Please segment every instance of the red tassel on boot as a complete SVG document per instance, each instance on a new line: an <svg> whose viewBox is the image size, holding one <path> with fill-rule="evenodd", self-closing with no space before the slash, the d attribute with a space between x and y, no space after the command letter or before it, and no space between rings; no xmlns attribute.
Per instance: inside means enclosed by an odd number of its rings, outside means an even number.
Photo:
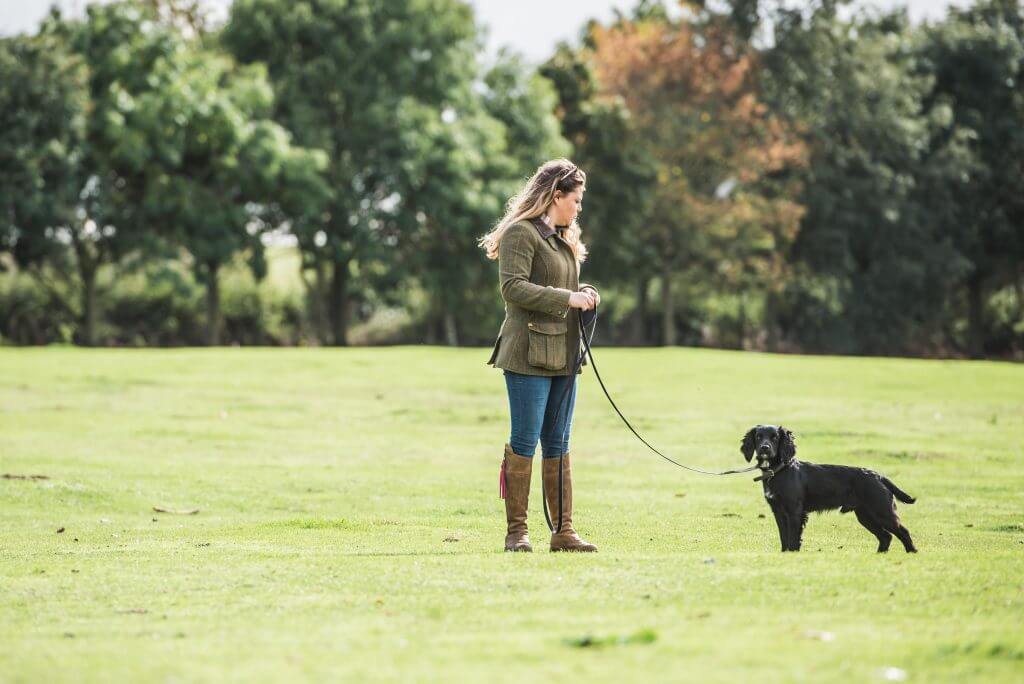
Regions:
<svg viewBox="0 0 1024 684"><path fill-rule="evenodd" d="M506 499L506 461L503 459L499 475L499 494L501 499Z"/></svg>

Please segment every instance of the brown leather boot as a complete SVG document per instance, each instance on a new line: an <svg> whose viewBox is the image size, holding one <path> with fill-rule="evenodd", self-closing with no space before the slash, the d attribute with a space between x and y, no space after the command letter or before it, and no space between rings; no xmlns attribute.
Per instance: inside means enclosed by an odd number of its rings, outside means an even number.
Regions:
<svg viewBox="0 0 1024 684"><path fill-rule="evenodd" d="M527 533L527 516L533 458L516 455L510 445L506 444L500 482L501 494L505 501L507 524L507 532L505 543L505 552L533 552Z"/></svg>
<svg viewBox="0 0 1024 684"><path fill-rule="evenodd" d="M572 524L572 486L570 454L566 453L562 458L562 519L561 528L552 533L550 551L558 551L597 552L597 547L580 538ZM558 511L559 495L558 470L559 458L543 459L543 481L548 513L553 526L558 526L559 515Z"/></svg>

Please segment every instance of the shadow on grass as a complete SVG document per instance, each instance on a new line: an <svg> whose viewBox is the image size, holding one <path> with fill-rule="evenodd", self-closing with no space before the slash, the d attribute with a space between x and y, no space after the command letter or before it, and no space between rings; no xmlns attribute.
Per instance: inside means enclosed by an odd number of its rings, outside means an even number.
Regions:
<svg viewBox="0 0 1024 684"><path fill-rule="evenodd" d="M420 551L398 552L370 551L363 551L359 552L341 552L333 555L349 557L383 557L426 556L478 556L491 555L487 552L465 553L437 551Z"/></svg>

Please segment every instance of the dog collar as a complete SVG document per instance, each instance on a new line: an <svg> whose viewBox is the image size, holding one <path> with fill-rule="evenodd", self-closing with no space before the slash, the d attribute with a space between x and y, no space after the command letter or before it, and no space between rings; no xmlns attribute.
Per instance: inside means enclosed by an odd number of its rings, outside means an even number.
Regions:
<svg viewBox="0 0 1024 684"><path fill-rule="evenodd" d="M755 477L753 481L768 481L780 472L788 467L793 461L791 460L783 463L775 469L769 468L759 477Z"/></svg>

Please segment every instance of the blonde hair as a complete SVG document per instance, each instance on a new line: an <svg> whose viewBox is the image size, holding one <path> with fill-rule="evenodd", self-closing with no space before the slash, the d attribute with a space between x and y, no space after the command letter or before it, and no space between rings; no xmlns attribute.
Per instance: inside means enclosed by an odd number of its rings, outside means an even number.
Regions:
<svg viewBox="0 0 1024 684"><path fill-rule="evenodd" d="M561 158L549 161L540 166L521 191L508 200L505 214L497 223L494 228L479 239L478 245L486 250L486 256L493 260L498 258L499 244L506 231L513 225L521 220L535 218L543 215L553 202L556 190L566 194L574 191L578 187L585 186L586 174L568 159ZM580 240L581 229L575 219L564 231L562 236L571 248L575 257L578 269L586 259L587 249L584 243Z"/></svg>

